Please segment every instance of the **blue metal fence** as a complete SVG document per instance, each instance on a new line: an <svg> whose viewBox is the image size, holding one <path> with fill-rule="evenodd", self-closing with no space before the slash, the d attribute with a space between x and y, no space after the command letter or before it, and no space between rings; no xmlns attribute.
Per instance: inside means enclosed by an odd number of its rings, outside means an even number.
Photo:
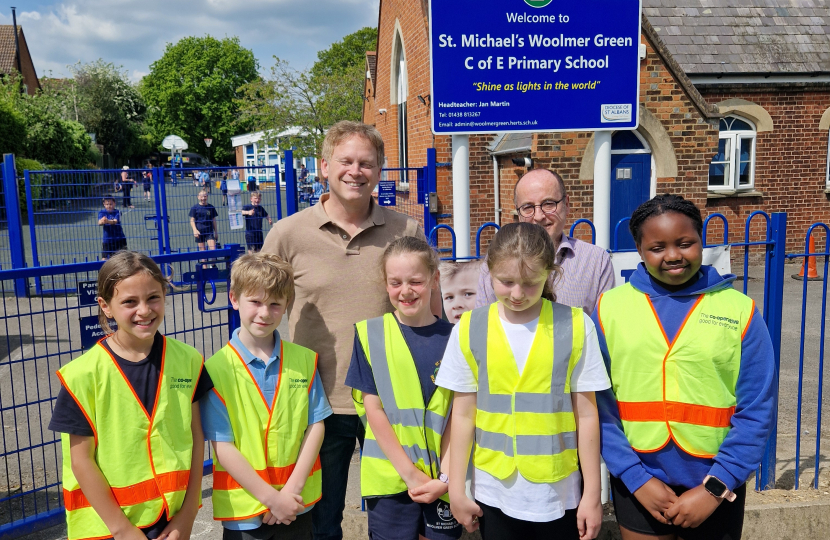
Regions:
<svg viewBox="0 0 830 540"><path fill-rule="evenodd" d="M0 483L0 538L19 537L63 520L62 493L60 487L60 438L47 428L60 385L54 372L90 346L82 341L81 325L97 317L97 305L82 305L81 295L67 293L36 297L15 296L5 285L20 279L50 278L58 285L96 280L102 261L57 266L0 271L0 293L6 298L0 309L0 323L4 337L0 342ZM180 284L167 293L164 321L160 332L194 346L207 358L226 343L233 327L238 323L227 303L228 269L232 261L241 254L241 246L230 245L211 253L216 268L203 268L198 263L201 254L189 253L158 256L154 259Z"/></svg>

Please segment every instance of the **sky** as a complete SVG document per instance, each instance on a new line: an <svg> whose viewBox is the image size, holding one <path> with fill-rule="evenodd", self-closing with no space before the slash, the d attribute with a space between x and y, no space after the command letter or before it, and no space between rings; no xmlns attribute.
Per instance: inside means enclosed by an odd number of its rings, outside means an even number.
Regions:
<svg viewBox="0 0 830 540"><path fill-rule="evenodd" d="M134 82L149 73L151 64L162 56L167 43L174 43L183 37L210 35L217 38L238 36L243 47L251 49L259 62L261 73L268 74L275 55L289 61L295 69L310 68L316 59L316 53L362 27L377 25L379 0L39 0L18 0L15 4L17 8L17 23L22 27L38 76L64 77L70 74L67 65L101 59L122 66ZM0 24L12 25L11 9L4 6L0 12Z"/></svg>

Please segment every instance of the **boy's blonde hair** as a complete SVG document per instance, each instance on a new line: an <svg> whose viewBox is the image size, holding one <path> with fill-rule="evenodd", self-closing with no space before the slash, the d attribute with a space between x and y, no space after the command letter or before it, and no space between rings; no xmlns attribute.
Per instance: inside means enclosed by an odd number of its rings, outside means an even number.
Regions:
<svg viewBox="0 0 830 540"><path fill-rule="evenodd" d="M440 277L441 281L446 279L450 279L459 274L473 270L477 273L480 272L480 261L461 262L457 261L442 261L439 265Z"/></svg>
<svg viewBox="0 0 830 540"><path fill-rule="evenodd" d="M231 281L230 290L237 299L242 295L252 295L264 291L266 295L276 298L284 298L290 303L294 296L294 278L293 269L289 263L276 255L268 253L258 252L243 255L233 263L231 271Z"/></svg>

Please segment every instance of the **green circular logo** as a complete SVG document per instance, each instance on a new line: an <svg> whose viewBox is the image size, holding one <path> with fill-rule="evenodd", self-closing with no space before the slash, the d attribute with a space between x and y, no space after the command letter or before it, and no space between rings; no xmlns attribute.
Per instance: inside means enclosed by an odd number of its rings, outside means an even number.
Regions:
<svg viewBox="0 0 830 540"><path fill-rule="evenodd" d="M551 0L524 0L526 4L532 7L536 8L540 8L544 7L548 5L553 1Z"/></svg>

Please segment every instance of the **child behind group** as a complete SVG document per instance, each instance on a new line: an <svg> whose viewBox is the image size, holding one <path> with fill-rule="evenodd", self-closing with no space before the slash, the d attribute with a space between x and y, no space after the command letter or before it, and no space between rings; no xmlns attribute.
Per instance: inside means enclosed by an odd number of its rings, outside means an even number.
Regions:
<svg viewBox="0 0 830 540"><path fill-rule="evenodd" d="M773 420L775 375L773 351L767 328L753 301L731 287L735 275L721 275L713 268L702 265L702 216L694 204L677 195L661 195L641 205L632 215L629 226L642 261L628 283L601 295L594 318L600 331L600 345L613 382L612 391L602 393L599 400L602 431L602 453L612 477L611 485L618 523L624 540L654 537L690 540L738 540L741 536L747 479L760 463Z"/></svg>
<svg viewBox="0 0 830 540"><path fill-rule="evenodd" d="M481 263L477 261L463 262L448 261L441 263L439 267L440 275L440 281L444 310L449 321L454 324L458 323L463 313L472 310L475 305Z"/></svg>
<svg viewBox="0 0 830 540"><path fill-rule="evenodd" d="M381 257L381 267L388 294L395 311L357 324L351 364L345 382L352 388L357 411L366 428L361 464L361 494L366 502L369 538L388 540L409 540L420 537L432 540L457 539L461 534L461 527L452 516L446 495L448 478L449 414L453 392L435 387L435 379L452 326L432 314L430 307L431 294L439 294L437 253L423 240L413 237L402 237L391 243Z"/></svg>
<svg viewBox="0 0 830 540"><path fill-rule="evenodd" d="M202 189L197 196L198 204L193 206L190 210L189 214L191 226L199 251L204 251L206 243L209 250L213 250L216 248L217 234L217 229L216 218L218 214L214 206L208 203L208 190Z"/></svg>
<svg viewBox="0 0 830 540"><path fill-rule="evenodd" d="M251 204L244 206L241 213L245 216L245 231L246 241L249 252L260 252L264 241L263 228L263 219L267 219L270 226L273 223L264 207L260 206L261 198L261 192L255 191L250 194Z"/></svg>
<svg viewBox="0 0 830 540"><path fill-rule="evenodd" d="M118 252L103 265L98 276L99 322L108 335L85 353L56 372L62 384L48 429L61 432L63 459L63 491L69 540L116 537L131 540L179 534L179 538L188 538L200 504L204 445L197 400L212 389L212 382L203 368L202 356L193 348L158 332L164 316L165 294L168 284L154 260L137 252ZM117 331L109 334L111 321L117 322Z"/></svg>
<svg viewBox="0 0 830 540"><path fill-rule="evenodd" d="M293 272L290 265L275 255L259 253L242 255L233 265L231 272L230 301L239 314L241 327L235 331L229 343L207 361L205 367L215 381L215 389L201 403L206 438L212 442L215 451L213 504L214 518L223 522L225 540L266 540L274 538L312 539L310 508L321 498L321 469L318 455L324 434L323 420L332 413L316 370L317 356L313 351L282 340L277 329L294 294Z"/></svg>
<svg viewBox="0 0 830 540"><path fill-rule="evenodd" d="M594 393L610 386L598 347L593 323L583 310L554 303L547 276L560 270L555 263L556 247L543 227L528 223L515 223L504 226L496 235L489 248L487 262L498 302L464 314L452 332L436 383L455 392L453 404L450 479L450 499L454 516L471 532L480 526L483 540L527 538L590 539L598 534L602 518L600 491L599 427ZM472 486L473 502L465 494L465 476L472 448L474 465Z"/></svg>
<svg viewBox="0 0 830 540"><path fill-rule="evenodd" d="M99 211L98 216L98 225L103 227L102 248L102 260L108 260L114 253L127 249L127 241L121 223L121 215L120 211L116 209L115 199L111 197L105 197L103 200L104 209Z"/></svg>

